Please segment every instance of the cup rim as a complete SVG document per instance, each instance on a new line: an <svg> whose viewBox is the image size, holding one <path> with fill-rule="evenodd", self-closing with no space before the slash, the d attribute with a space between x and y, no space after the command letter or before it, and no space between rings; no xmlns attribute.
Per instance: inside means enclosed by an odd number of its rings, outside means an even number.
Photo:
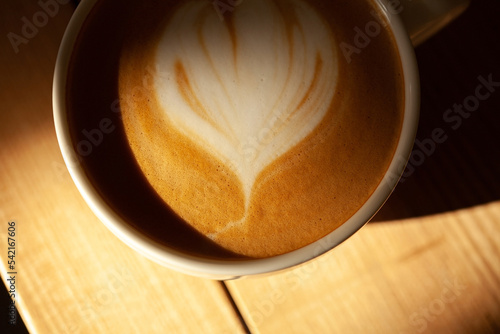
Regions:
<svg viewBox="0 0 500 334"><path fill-rule="evenodd" d="M98 0L84 0L78 6L64 34L57 58L53 83L53 114L57 138L64 160L72 179L86 202L94 213L111 232L127 245L147 258L162 265L190 275L214 279L225 280L277 272L296 266L318 257L342 243L364 226L380 209L393 191L402 175L412 149L418 124L420 95L418 70L413 47L399 16L390 13L387 0L375 0L390 25L400 54L404 77L405 91L405 99L404 118L399 142L391 163L383 179L369 198L356 213L339 227L324 237L306 246L288 253L268 258L243 260L218 260L194 256L167 247L153 241L133 228L116 213L101 197L86 175L79 163L75 161L76 152L74 152L66 115L66 78L70 60L77 36L88 15Z"/></svg>

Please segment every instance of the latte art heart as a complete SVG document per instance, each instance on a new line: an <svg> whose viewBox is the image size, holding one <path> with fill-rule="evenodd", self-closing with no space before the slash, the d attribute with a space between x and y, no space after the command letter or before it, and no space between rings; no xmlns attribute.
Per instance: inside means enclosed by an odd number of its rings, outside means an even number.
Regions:
<svg viewBox="0 0 500 334"><path fill-rule="evenodd" d="M111 154L130 159L134 171L129 177L141 187L133 188L133 195L117 194L126 211L134 208L134 198L140 198L139 216L132 219L139 226L153 226L152 233L168 245L188 243L192 240L203 240L198 248L205 254L206 246L215 245L236 254L258 258L284 254L308 245L330 233L351 218L368 199L382 180L392 160L397 147L404 117L404 79L398 50L388 24L381 26L380 34L349 64L340 50L339 43L352 40L353 26L361 26L373 19L375 4L367 0L260 0L226 1L189 0L167 1L132 1L126 6L129 29L121 31L118 79L119 109L123 127L124 154ZM124 184L130 180L106 166L106 174ZM160 207L152 222L148 201L152 207ZM223 12L216 5L221 3L233 5ZM102 77L107 77L114 64L103 69ZM84 95L78 106L87 106Z"/></svg>
<svg viewBox="0 0 500 334"><path fill-rule="evenodd" d="M223 21L209 1L192 1L184 3L173 15L161 36L156 53L156 76L154 80L154 88L165 116L178 130L204 149L225 163L240 178L247 208L256 178L263 169L308 136L322 120L329 109L335 92L337 73L337 55L333 37L328 25L315 9L302 0L284 1L250 0L242 2L232 13L227 13Z"/></svg>

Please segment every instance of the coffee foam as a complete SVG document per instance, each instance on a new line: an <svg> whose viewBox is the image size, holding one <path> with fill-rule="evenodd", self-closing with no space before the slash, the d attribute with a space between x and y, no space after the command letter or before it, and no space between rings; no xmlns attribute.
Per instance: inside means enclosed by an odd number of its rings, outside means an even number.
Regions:
<svg viewBox="0 0 500 334"><path fill-rule="evenodd" d="M394 63L384 43L383 63L376 58L370 58L369 64L375 61L376 74L388 73L387 85L374 79L381 75L367 75L365 68L356 64L340 66L336 41L337 33L345 30L326 22L315 8L303 0L281 1L246 0L221 19L210 3L203 0L184 2L176 8L169 8L170 18L156 34L148 30L133 37L129 46L123 49L119 74L120 107L128 141L141 170L161 198L188 224L223 247L236 253L254 257L265 257L285 253L309 244L330 232L347 220L369 196L378 184L392 157L400 130L402 101L393 98L400 95L400 81L386 68ZM385 38L383 34L361 56L370 55ZM365 9L361 21L369 18L369 9ZM341 24L351 29L351 22ZM367 83L358 89L359 81ZM335 2L331 6L345 6Z"/></svg>
<svg viewBox="0 0 500 334"><path fill-rule="evenodd" d="M244 2L222 21L218 14L209 3L196 1L186 2L176 11L161 36L156 54L156 67L161 70L154 79L157 96L165 115L180 132L194 140L208 152L222 161L229 162L242 184L245 200L248 204L256 178L264 168L311 133L323 118L329 108L335 91L337 71L336 50L332 33L328 26L312 7L302 1L278 1L254 0Z"/></svg>

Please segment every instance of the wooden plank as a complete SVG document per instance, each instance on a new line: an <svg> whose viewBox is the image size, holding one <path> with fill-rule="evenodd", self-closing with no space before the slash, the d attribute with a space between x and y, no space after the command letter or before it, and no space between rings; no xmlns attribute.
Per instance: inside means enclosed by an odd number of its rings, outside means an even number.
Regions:
<svg viewBox="0 0 500 334"><path fill-rule="evenodd" d="M228 286L252 333L275 333L286 329L288 333L423 333L493 333L500 325L500 267L498 263L500 252L498 237L500 233L500 201L490 204L460 211L428 217L374 224L370 224L337 249L305 265L273 276L229 282Z"/></svg>
<svg viewBox="0 0 500 334"><path fill-rule="evenodd" d="M491 86L488 95L480 100L476 95L481 84L484 93L484 80L500 83L500 44L498 40L500 25L495 15L499 9L499 3L491 0L476 0L462 17L416 50L421 75L422 97L421 115L415 155L403 180L388 202L371 223L337 249L304 266L268 277L229 282L228 286L243 316L253 333L275 333L283 330L289 333L500 333L500 170L500 106L500 89ZM451 121L444 116L449 111L475 99L480 102L467 106L472 111ZM447 138L445 142L428 144L435 129L441 129ZM427 148L422 149L422 143L427 143Z"/></svg>
<svg viewBox="0 0 500 334"><path fill-rule="evenodd" d="M418 138L422 142L437 128L445 129L448 140L435 148L395 192L376 220L334 251L301 267L275 275L226 283L245 320L254 333L500 333L500 273L499 258L500 194L498 110L500 91L493 92L457 129L442 119L446 110L474 95L479 82L477 77L492 75L495 82L500 81L498 30L498 4L491 0L477 0L465 16L416 51L421 69L423 94L421 123ZM72 10L69 5L62 5L57 13L16 53L8 39L4 38L0 48L0 262L2 279L6 279L6 236L8 219L18 223L17 303L22 316L32 333L106 333L110 332L235 333L244 332L220 284L175 273L145 260L122 244L99 223L82 200L68 176L56 143L51 116L51 80L57 47ZM10 32L21 34L23 16L30 20L40 9L36 1L0 2L0 35L5 36Z"/></svg>
<svg viewBox="0 0 500 334"><path fill-rule="evenodd" d="M105 228L90 211L77 191L64 166L56 140L52 119L51 94L52 78L56 54L62 34L73 10L71 4L60 6L58 12L25 44L20 44L17 54L7 39L3 39L0 57L0 100L2 104L0 116L0 265L3 281L7 280L7 221L16 221L16 304L29 331L35 333L242 333L243 329L222 285L218 282L190 277L159 266L137 254L122 243ZM0 35L5 36L10 32L21 34L23 16L30 19L41 10L36 1L1 3Z"/></svg>

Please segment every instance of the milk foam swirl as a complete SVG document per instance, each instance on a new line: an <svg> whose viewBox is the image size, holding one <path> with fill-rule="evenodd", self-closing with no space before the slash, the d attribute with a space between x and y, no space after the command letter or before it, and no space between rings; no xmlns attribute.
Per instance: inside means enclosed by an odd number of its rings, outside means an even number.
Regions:
<svg viewBox="0 0 500 334"><path fill-rule="evenodd" d="M231 13L226 13L223 21L209 1L188 1L176 10L161 36L156 53L156 65L159 70L154 80L154 86L160 103L166 116L178 130L231 167L239 177L248 203L254 183L259 173L268 165L308 136L322 120L329 109L335 92L337 75L337 54L334 37L327 23L312 7L302 0L283 1L255 0L246 0Z"/></svg>
<svg viewBox="0 0 500 334"><path fill-rule="evenodd" d="M119 77L119 104L127 148L124 155L132 154L136 164L140 186L137 193L152 191L152 201L163 200L164 210L153 223L142 212L137 225L152 226L166 244L189 232L212 239L213 243L234 253L252 257L269 257L293 251L323 237L346 222L370 197L382 180L392 160L398 143L404 112L404 77L397 48L390 30L382 29L379 36L350 64L342 57L337 43L352 38L352 27L361 25L373 18L373 1L315 0L245 0L222 14L208 0L155 1L134 2L130 15L135 24L123 32L127 36L120 42ZM171 225L178 222L187 224L187 232L172 232Z"/></svg>

